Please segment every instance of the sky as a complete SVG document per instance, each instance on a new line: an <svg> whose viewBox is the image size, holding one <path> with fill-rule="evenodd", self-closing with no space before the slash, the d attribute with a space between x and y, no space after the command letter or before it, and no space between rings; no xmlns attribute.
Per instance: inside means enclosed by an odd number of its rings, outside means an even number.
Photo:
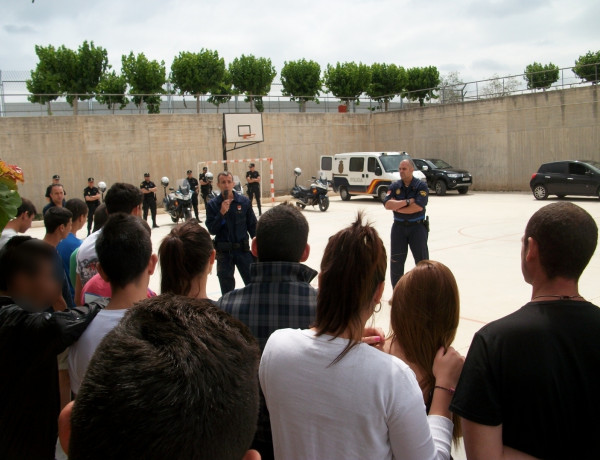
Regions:
<svg viewBox="0 0 600 460"><path fill-rule="evenodd" d="M600 49L600 33L597 26L600 15L600 0L500 0L492 1L470 0L279 0L92 0L0 0L0 71L31 70L37 64L34 45L63 45L76 49L85 39L107 49L110 63L119 72L121 54L144 52L151 59L164 60L168 69L174 57L181 51L198 51L202 48L215 49L228 62L243 54L270 57L278 72L286 61L304 58L317 61L323 69L330 63L353 61L369 64L376 62L394 63L406 67L435 65L443 75L456 70L464 82L488 78L495 73L501 76L521 74L526 65L535 61L545 63L552 62L560 67L571 67L579 55Z"/></svg>

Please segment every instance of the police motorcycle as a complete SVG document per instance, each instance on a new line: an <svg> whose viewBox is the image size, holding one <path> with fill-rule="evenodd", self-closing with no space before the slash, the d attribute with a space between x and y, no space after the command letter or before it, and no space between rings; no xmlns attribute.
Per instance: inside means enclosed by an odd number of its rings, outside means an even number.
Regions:
<svg viewBox="0 0 600 460"><path fill-rule="evenodd" d="M320 211L324 212L329 208L328 186L327 182L322 178L316 179L318 178L313 177L309 187L304 187L297 184L298 177L302 174L302 170L298 167L294 169L295 179L295 184L291 191L292 197L296 199L296 205L302 209L309 205L313 206L318 205Z"/></svg>
<svg viewBox="0 0 600 460"><path fill-rule="evenodd" d="M176 224L180 220L188 221L192 216L191 210L192 204L192 193L189 183L185 179L176 191L173 187L169 187L169 193L167 193L167 187L169 184L169 180L166 176L161 178L161 184L163 185L164 195L163 203L166 211L170 216L172 221Z"/></svg>
<svg viewBox="0 0 600 460"><path fill-rule="evenodd" d="M212 184L214 177L212 173L211 172L207 172L205 176L205 179L207 183L208 181L209 192L206 199L207 203L217 196L217 195L213 189L213 185Z"/></svg>

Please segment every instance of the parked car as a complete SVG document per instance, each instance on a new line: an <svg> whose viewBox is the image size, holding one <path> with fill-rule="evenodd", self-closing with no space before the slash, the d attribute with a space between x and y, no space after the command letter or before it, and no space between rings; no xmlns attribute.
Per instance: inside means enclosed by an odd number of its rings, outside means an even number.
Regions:
<svg viewBox="0 0 600 460"><path fill-rule="evenodd" d="M423 172L426 178L429 189L435 191L437 195L441 196L445 195L447 190L457 190L459 194L466 194L469 188L472 184L472 176L468 171L455 168L446 162L440 159L417 159L413 160L417 169Z"/></svg>
<svg viewBox="0 0 600 460"><path fill-rule="evenodd" d="M530 187L536 200L542 200L547 199L549 195L555 195L562 199L568 195L593 196L600 197L600 162L594 161L559 161L555 162L547 163L541 165L537 173L533 174L530 181Z"/></svg>

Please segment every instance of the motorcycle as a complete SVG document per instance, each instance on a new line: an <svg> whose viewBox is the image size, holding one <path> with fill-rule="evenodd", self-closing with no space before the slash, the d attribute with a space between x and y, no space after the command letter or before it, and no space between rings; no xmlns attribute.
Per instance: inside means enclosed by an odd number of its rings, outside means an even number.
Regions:
<svg viewBox="0 0 600 460"><path fill-rule="evenodd" d="M297 179L302 173L300 168L294 168L295 180L295 184L291 191L292 197L297 200L296 205L302 209L309 205L313 206L318 205L320 211L325 212L329 206L329 199L327 195L328 191L328 183L321 178L318 179L313 176L310 187L305 187L297 185Z"/></svg>
<svg viewBox="0 0 600 460"><path fill-rule="evenodd" d="M169 180L168 177L164 177L160 179L164 190L164 197L163 202L166 212L170 215L171 219L174 223L178 223L180 219L187 222L192 216L191 212L192 198L192 192L188 182L185 179L177 191L172 187L169 188L169 194L166 189L169 184Z"/></svg>

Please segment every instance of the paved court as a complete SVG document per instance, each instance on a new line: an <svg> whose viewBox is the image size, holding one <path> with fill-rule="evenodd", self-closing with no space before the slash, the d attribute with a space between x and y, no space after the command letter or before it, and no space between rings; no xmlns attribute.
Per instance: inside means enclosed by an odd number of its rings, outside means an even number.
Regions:
<svg viewBox="0 0 600 460"><path fill-rule="evenodd" d="M520 270L520 242L527 220L538 208L555 200L536 201L531 194L517 193L488 193L480 192L461 195L450 193L444 197L431 196L428 208L431 224L429 241L430 257L449 266L456 277L461 295L461 318L454 346L462 353L466 354L473 334L486 323L511 313L530 300L530 287L523 281ZM389 234L392 223L392 213L384 209L381 203L371 198L353 198L348 202L343 202L337 196L333 196L329 210L324 213L310 207L303 211L310 224L309 242L311 246L311 255L306 264L318 270L321 257L330 235L352 222L359 210L374 224L384 241L389 255ZM600 285L597 281L600 275L600 255L597 251L581 279L580 292L585 298L595 303L600 301ZM392 291L388 273L382 311L374 316L374 323L387 330L389 326L389 301ZM158 219L160 228L153 231L153 244L156 252L162 238L169 232L173 225L167 215L161 214ZM585 209L599 222L600 218L600 199L589 198L572 200ZM208 295L215 300L221 296L215 268L208 281ZM151 288L158 292L160 272L158 269L151 281ZM32 236L43 237L43 229L35 228L29 231ZM415 265L410 254L406 267L407 271ZM463 459L465 455L458 451L454 457L458 460ZM236 271L238 287L243 284ZM339 288L344 289L342 280Z"/></svg>

